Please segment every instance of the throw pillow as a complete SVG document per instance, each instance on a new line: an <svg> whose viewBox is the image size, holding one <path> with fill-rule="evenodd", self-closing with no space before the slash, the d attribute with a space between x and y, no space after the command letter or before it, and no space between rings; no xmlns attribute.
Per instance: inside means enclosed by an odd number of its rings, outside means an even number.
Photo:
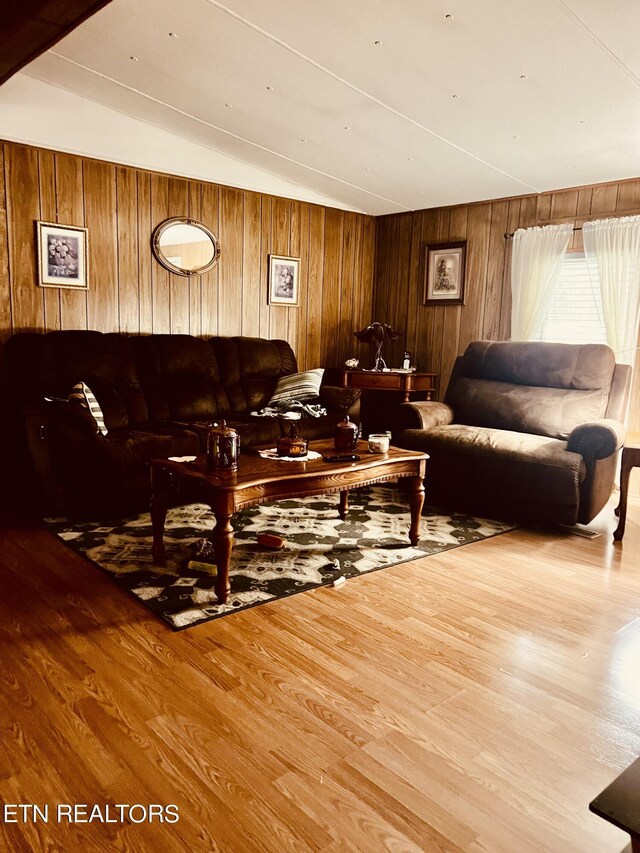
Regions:
<svg viewBox="0 0 640 853"><path fill-rule="evenodd" d="M323 367L281 377L278 381L273 395L270 401L269 405L291 400L302 401L318 398L324 371Z"/></svg>
<svg viewBox="0 0 640 853"><path fill-rule="evenodd" d="M102 435L107 435L108 431L106 427L102 410L95 396L89 387L83 382L79 382L73 388L69 396L69 402L74 401L80 404L83 408L87 408L97 424L98 429Z"/></svg>

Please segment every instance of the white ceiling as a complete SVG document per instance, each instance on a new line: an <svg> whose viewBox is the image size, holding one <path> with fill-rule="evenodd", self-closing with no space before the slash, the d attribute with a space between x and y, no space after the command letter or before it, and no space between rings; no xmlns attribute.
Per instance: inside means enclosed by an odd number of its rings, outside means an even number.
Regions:
<svg viewBox="0 0 640 853"><path fill-rule="evenodd" d="M25 69L26 73L246 162L374 215L640 176L640 2L634 0L397 0L214 0L115 0Z"/></svg>

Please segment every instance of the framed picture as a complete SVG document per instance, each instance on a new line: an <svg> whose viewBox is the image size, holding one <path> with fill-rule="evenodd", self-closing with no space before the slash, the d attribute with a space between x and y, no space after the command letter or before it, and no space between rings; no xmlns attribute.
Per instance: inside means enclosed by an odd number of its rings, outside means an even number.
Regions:
<svg viewBox="0 0 640 853"><path fill-rule="evenodd" d="M299 306L299 277L300 259L269 254L269 282L268 303L278 305Z"/></svg>
<svg viewBox="0 0 640 853"><path fill-rule="evenodd" d="M39 286L61 288L88 289L87 271L88 249L88 233L87 228L37 221L37 238Z"/></svg>
<svg viewBox="0 0 640 853"><path fill-rule="evenodd" d="M425 278L424 305L464 305L465 267L466 241L426 245L425 253Z"/></svg>

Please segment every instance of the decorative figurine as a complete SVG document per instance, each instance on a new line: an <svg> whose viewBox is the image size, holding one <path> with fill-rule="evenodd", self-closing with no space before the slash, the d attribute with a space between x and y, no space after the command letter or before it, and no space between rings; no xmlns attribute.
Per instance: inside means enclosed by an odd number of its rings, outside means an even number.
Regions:
<svg viewBox="0 0 640 853"><path fill-rule="evenodd" d="M359 363L359 359L358 359L354 357L349 357L345 362L345 366L349 369L354 369L358 367Z"/></svg>

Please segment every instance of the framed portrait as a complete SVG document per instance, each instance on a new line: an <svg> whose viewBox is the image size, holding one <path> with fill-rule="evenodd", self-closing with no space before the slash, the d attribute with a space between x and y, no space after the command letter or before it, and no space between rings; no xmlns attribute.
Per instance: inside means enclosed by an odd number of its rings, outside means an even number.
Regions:
<svg viewBox="0 0 640 853"><path fill-rule="evenodd" d="M269 254L269 279L268 302L275 305L298 306L299 302L299 285L300 259Z"/></svg>
<svg viewBox="0 0 640 853"><path fill-rule="evenodd" d="M87 269L88 265L88 232L86 228L39 221L35 224L37 228L37 239L39 286L59 288L88 289Z"/></svg>
<svg viewBox="0 0 640 853"><path fill-rule="evenodd" d="M425 271L424 304L428 306L433 305L464 305L466 240L448 243L432 244L425 245Z"/></svg>

